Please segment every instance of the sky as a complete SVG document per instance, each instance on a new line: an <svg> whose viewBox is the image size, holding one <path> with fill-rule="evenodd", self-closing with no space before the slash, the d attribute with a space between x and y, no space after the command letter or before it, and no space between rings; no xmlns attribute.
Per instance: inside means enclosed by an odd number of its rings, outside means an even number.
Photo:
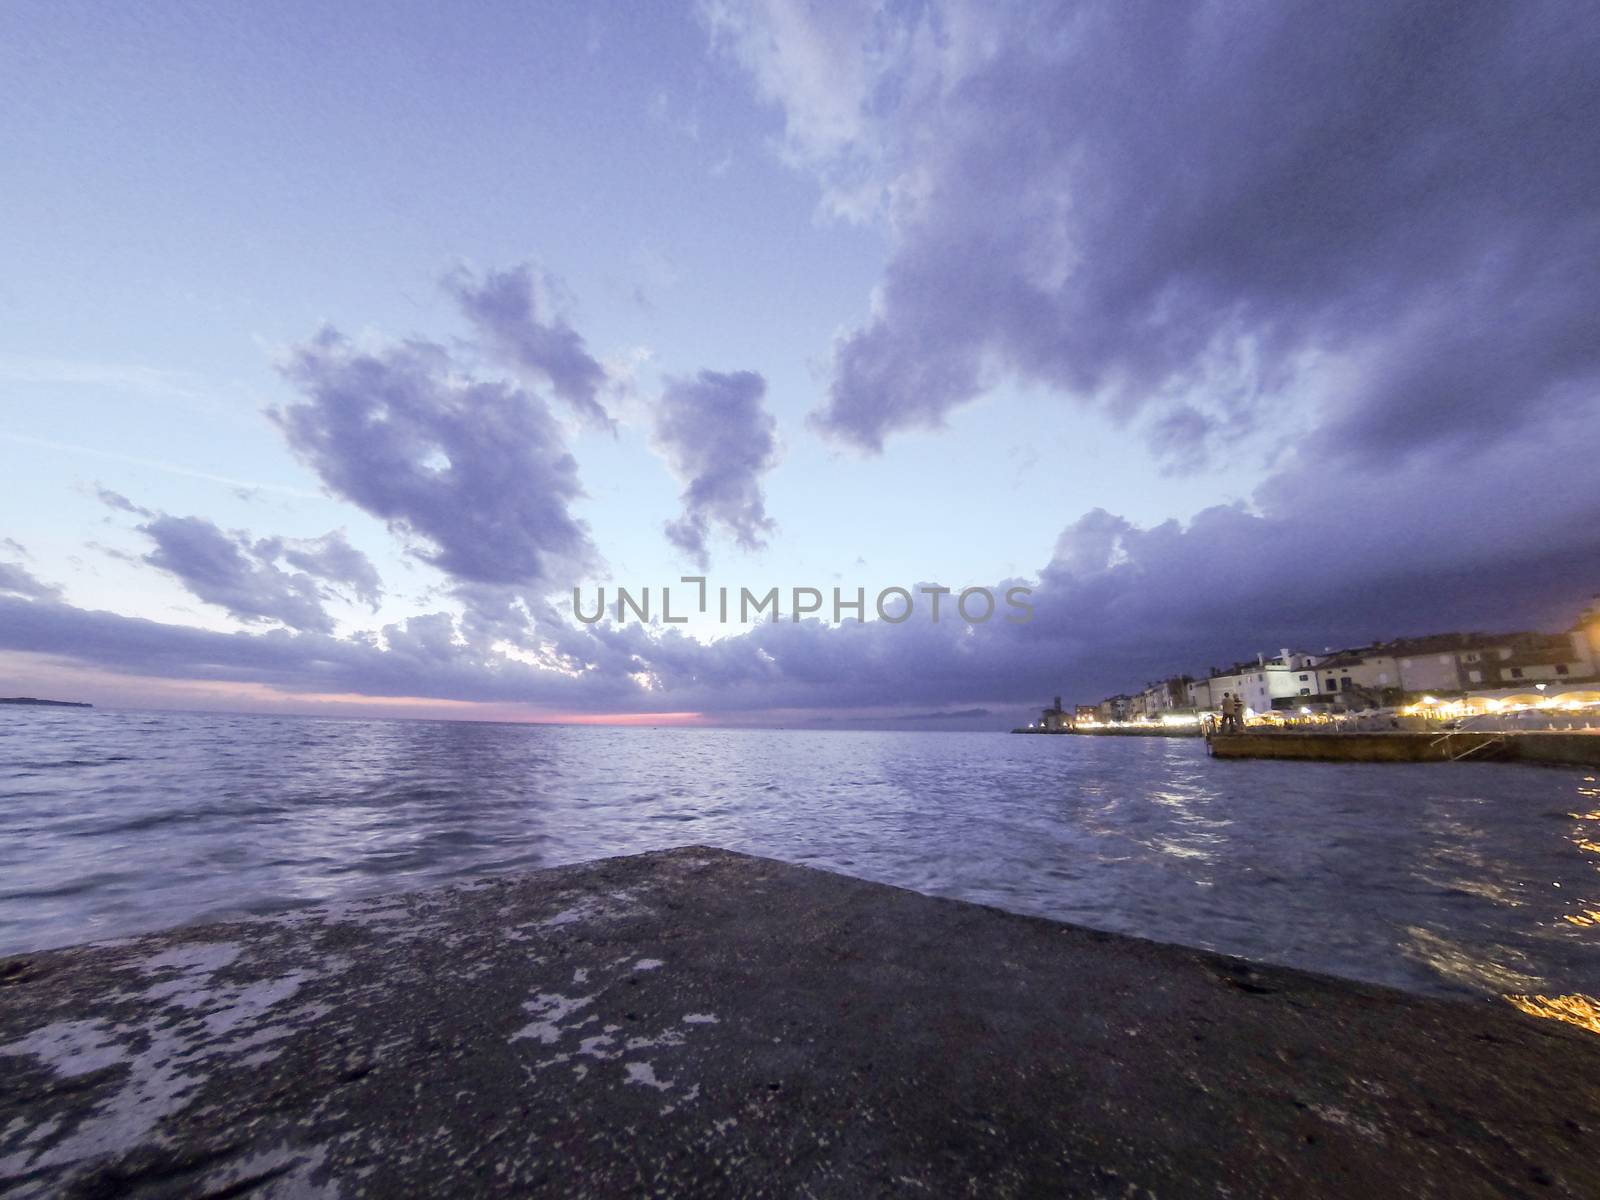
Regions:
<svg viewBox="0 0 1600 1200"><path fill-rule="evenodd" d="M11 0L0 22L0 691L142 707L550 721L1001 728L1058 694L1076 702L1287 647L1312 650L1450 629L1566 628L1600 588L1600 13L1587 3L812 3L558 4L79 4ZM738 595L777 587L779 617L738 620ZM966 588L997 598L989 621L950 613ZM653 594L652 623L615 610L617 588Z"/></svg>

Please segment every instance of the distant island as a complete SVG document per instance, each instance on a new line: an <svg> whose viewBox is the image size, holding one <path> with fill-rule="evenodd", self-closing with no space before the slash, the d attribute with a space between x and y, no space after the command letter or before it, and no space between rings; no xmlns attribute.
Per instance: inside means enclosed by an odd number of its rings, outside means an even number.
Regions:
<svg viewBox="0 0 1600 1200"><path fill-rule="evenodd" d="M35 698L31 697L0 697L0 704L63 707L93 708L92 704L85 702L61 701Z"/></svg>

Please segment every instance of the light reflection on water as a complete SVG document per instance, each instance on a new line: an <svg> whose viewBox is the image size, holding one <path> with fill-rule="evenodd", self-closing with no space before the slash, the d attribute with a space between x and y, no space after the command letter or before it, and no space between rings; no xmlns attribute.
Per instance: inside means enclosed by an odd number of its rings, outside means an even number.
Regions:
<svg viewBox="0 0 1600 1200"><path fill-rule="evenodd" d="M364 894L686 843L713 844L1088 925L1451 996L1513 993L1577 1003L1600 992L1600 814L1594 777L1583 772L1505 764L1360 765L1207 759L1198 740L899 733L614 729L15 709L0 713L0 954L341 895Z"/></svg>

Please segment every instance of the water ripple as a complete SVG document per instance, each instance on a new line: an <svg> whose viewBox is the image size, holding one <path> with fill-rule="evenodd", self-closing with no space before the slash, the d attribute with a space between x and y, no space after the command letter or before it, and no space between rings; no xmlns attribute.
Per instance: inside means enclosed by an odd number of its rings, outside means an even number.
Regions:
<svg viewBox="0 0 1600 1200"><path fill-rule="evenodd" d="M581 728L16 709L0 715L0 954L351 895L363 895L693 842L720 845L1025 912L1443 995L1600 993L1600 809L1594 775L1498 763L1392 766L1210 761L1193 740L1010 737L1006 735Z"/></svg>

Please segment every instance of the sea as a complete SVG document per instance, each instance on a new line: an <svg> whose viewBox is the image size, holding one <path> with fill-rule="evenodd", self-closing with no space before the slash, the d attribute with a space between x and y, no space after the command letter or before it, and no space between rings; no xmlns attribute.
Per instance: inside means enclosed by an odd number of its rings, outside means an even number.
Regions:
<svg viewBox="0 0 1600 1200"><path fill-rule="evenodd" d="M346 897L433 887L504 873L694 843L724 847L989 906L1446 997L1600 994L1600 790L1592 771L1487 763L1393 765L1210 760L1198 739L1015 736L1000 733L555 726L9 707L0 711L0 954L14 954Z"/></svg>

